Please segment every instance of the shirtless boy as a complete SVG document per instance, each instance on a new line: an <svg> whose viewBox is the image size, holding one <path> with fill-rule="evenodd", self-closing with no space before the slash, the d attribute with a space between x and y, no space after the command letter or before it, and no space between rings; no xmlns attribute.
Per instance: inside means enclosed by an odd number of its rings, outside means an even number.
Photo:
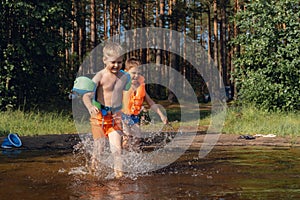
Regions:
<svg viewBox="0 0 300 200"><path fill-rule="evenodd" d="M105 65L105 68L98 72L92 79L96 86L96 91L87 93L83 95L83 101L90 114L91 131L94 139L94 145L92 159L92 169L96 167L97 157L104 149L104 139L108 137L111 151L114 158L114 169L115 177L119 178L123 176L122 167L121 151L122 151L121 145L122 133L121 117L122 99L122 93L130 79L125 73L121 71L123 59L123 49L119 44L113 43L108 43L103 50L103 61Z"/></svg>

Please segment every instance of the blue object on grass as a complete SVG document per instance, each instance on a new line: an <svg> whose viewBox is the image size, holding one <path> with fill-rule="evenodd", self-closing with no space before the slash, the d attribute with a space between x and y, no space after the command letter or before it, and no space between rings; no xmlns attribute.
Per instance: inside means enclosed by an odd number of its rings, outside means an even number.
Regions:
<svg viewBox="0 0 300 200"><path fill-rule="evenodd" d="M22 143L18 135L14 133L10 133L7 137L8 138L5 138L1 146L3 148L21 147L22 145Z"/></svg>

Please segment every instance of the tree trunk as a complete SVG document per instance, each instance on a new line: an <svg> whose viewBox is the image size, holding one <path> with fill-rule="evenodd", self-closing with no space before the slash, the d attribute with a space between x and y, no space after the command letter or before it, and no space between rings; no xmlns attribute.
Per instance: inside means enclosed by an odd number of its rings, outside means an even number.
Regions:
<svg viewBox="0 0 300 200"><path fill-rule="evenodd" d="M217 12L218 14L217 6L218 8L217 0L214 0L213 2L214 24L214 50L213 48L214 56L214 63L215 67L216 67L220 66L218 64L218 17Z"/></svg>
<svg viewBox="0 0 300 200"><path fill-rule="evenodd" d="M211 41L212 41L211 18L210 4L208 4L207 7L207 24L208 30L207 47L208 57L208 61L207 66L209 67L205 67L205 71L204 72L207 76L209 78L205 80L206 84L206 87L209 88L212 83L211 82L210 83L208 79L212 79L212 71L210 69L212 58Z"/></svg>
<svg viewBox="0 0 300 200"><path fill-rule="evenodd" d="M104 40L106 40L108 38L107 33L107 1L105 0L103 0L103 22L104 36Z"/></svg>
<svg viewBox="0 0 300 200"><path fill-rule="evenodd" d="M156 74L155 81L156 83L160 82L162 75L161 65L162 63L162 51L159 47L156 51L155 59L156 67ZM156 2L158 3L157 9L158 8L160 9L155 13L158 14L159 12L157 24L159 26L157 27L163 28L164 9L164 0L160 0ZM159 86L158 85L154 85L153 90L154 88L154 96L156 97L160 97L161 95L161 91ZM162 37L163 37L162 35L158 35L157 40L156 42L158 46L161 46L163 43L164 42ZM158 34L160 33L159 31Z"/></svg>
<svg viewBox="0 0 300 200"><path fill-rule="evenodd" d="M79 35L78 26L78 5L76 0L73 0L72 5L72 24L71 41L71 54L73 57L71 61L71 65L74 66L78 65L77 64L78 58L78 39Z"/></svg>
<svg viewBox="0 0 300 200"><path fill-rule="evenodd" d="M80 64L83 60L84 56L86 52L86 28L85 17L86 13L85 8L86 7L85 2L81 2L80 7L80 16L79 21L80 19L79 28L79 49L78 53Z"/></svg>
<svg viewBox="0 0 300 200"><path fill-rule="evenodd" d="M212 33L211 26L211 19L210 15L211 15L210 9L210 5L208 3L207 8L207 23L208 33L207 44L208 60L208 64L210 64L212 57L211 42L211 40L212 36L211 38Z"/></svg>
<svg viewBox="0 0 300 200"><path fill-rule="evenodd" d="M90 51L98 51L95 48L97 44L96 43L97 32L96 23L96 5L95 0L91 0L90 5L90 13L91 11L90 18L90 38L90 48L89 46ZM90 59L90 69L88 73L91 74L96 73L97 67L97 60L96 56L91 56ZM97 53L93 54L96 55L97 55Z"/></svg>
<svg viewBox="0 0 300 200"><path fill-rule="evenodd" d="M227 81L228 85L232 86L231 77L231 69L232 67L231 60L233 56L233 49L231 45L228 45L227 52L226 51L227 57L226 61L227 69ZM228 37L227 41L231 41L232 35L232 25L230 21L229 23L227 19L227 29Z"/></svg>
<svg viewBox="0 0 300 200"><path fill-rule="evenodd" d="M186 66L186 45L184 44L186 44L184 41L183 49L182 48L183 53L183 57L182 61L181 70L182 76L183 76L185 80L186 78L187 71ZM187 24L185 19L184 22L184 40L185 42L187 37L186 29L187 31ZM182 84L182 90L185 97L186 86L185 81L183 81ZM187 0L184 0L184 4L185 8L187 8L186 1ZM186 13L184 13L184 17L186 20Z"/></svg>
<svg viewBox="0 0 300 200"><path fill-rule="evenodd" d="M117 35L118 33L120 38L121 36L121 16L122 18L121 11L121 1L119 0L118 3L118 14L116 26L118 27Z"/></svg>
<svg viewBox="0 0 300 200"><path fill-rule="evenodd" d="M109 23L110 30L109 32L111 37L112 36L114 35L114 19L113 15L114 15L113 3L111 0L109 8L109 19L110 25Z"/></svg>
<svg viewBox="0 0 300 200"><path fill-rule="evenodd" d="M173 73L175 69L178 73L180 71L179 66L179 62L178 57L179 56L174 53L171 53L170 56L170 69L172 69L169 74L170 74L169 83L170 87L178 89L178 92L174 92L177 94L182 86L181 83L178 82L177 73ZM178 22L177 15L172 13L174 12L172 10L171 12L171 23L170 23L172 30L178 31L177 30L178 26ZM176 35L170 35L170 39L173 51L175 49L179 52L180 50L176 48L179 48L179 45L178 40L180 39L175 37L178 35L174 34ZM174 103L175 101L175 94L171 91L169 89L168 96L168 100L170 103ZM174 6L176 6L176 0L170 0L170 7L173 9Z"/></svg>
<svg viewBox="0 0 300 200"><path fill-rule="evenodd" d="M234 12L234 16L239 10L239 0L235 0ZM234 56L238 55L240 51L240 49L239 45L235 45L234 48L233 52ZM239 31L236 24L236 21L234 21L234 38L236 38L238 34ZM236 101L237 97L237 90L235 82L233 83L234 85L233 84L234 90L234 98ZM233 64L231 68L232 74L234 71L235 70Z"/></svg>
<svg viewBox="0 0 300 200"><path fill-rule="evenodd" d="M146 34L147 33L143 32L145 35L143 35L140 37L141 43L143 47L140 51L141 53L141 61L142 63L146 63L147 55L147 49L144 47L146 47L146 43L145 38L146 38ZM145 27L147 26L146 21L145 5L142 4L141 7L142 24L142 25L140 26Z"/></svg>
<svg viewBox="0 0 300 200"><path fill-rule="evenodd" d="M91 8L91 14L90 21L91 25L90 23L91 34L90 45L90 49L94 49L96 46L96 33L97 35L96 26L96 7L95 0L91 0L90 4Z"/></svg>
<svg viewBox="0 0 300 200"><path fill-rule="evenodd" d="M221 16L220 25L220 55L221 71L223 82L226 86L227 85L226 72L227 74L226 67L226 30L226 3L225 1L227 0L221 0L220 11Z"/></svg>

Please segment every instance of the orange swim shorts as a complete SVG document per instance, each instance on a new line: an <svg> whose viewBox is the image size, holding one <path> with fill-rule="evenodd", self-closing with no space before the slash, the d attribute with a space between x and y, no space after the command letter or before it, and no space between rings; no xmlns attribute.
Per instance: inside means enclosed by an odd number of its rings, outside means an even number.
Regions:
<svg viewBox="0 0 300 200"><path fill-rule="evenodd" d="M109 133L113 132L114 131L121 131L122 129L121 116L122 115L113 117L112 114L108 114L104 116L103 116L101 112L100 112L95 115L92 115L90 119L91 129L93 136L94 139L97 139L105 136L107 137Z"/></svg>

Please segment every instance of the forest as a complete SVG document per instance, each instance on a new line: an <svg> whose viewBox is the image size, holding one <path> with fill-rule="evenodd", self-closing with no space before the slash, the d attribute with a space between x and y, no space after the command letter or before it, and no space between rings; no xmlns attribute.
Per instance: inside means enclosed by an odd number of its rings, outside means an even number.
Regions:
<svg viewBox="0 0 300 200"><path fill-rule="evenodd" d="M0 110L4 111L8 109L62 109L71 104L68 97L75 79L79 72L83 74L91 74L96 72L89 69L82 71L80 67L92 50L114 36L121 36L127 31L148 27L154 27L181 33L183 37L192 39L196 44L202 47L208 57L207 61L219 71L221 80L233 95L231 100L245 104L252 104L265 110L296 111L300 109L300 5L298 0L251 0L148 0L144 1L136 0L78 0L66 1L60 0L28 1L14 0L1 0L0 9ZM141 48L127 53L125 57L134 56L140 58L143 63L154 63L158 66L163 65L170 66L188 80L195 92L200 102L204 102L207 91L207 85L201 74L186 60L185 47L182 48L182 57L164 49L154 48ZM154 99L174 101L172 94L167 88L156 85L150 85L146 88ZM166 39L158 37L156 42L167 43ZM161 77L170 72L162 68ZM136 45L133 38L132 45ZM171 41L177 42L175 38Z"/></svg>

